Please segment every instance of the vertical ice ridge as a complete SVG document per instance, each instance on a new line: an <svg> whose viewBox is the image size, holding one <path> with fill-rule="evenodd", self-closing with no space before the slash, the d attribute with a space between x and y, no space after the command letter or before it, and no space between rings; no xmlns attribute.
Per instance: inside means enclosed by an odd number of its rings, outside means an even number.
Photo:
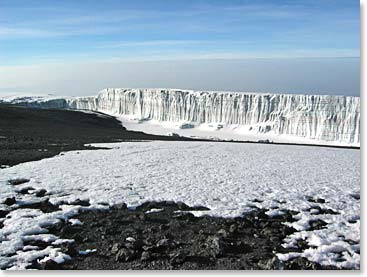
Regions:
<svg viewBox="0 0 367 277"><path fill-rule="evenodd" d="M168 89L105 89L96 97L80 97L69 101L70 107L78 109L96 110L112 114L133 115L142 119L151 119L159 121L180 122L189 122L194 124L209 123L231 124L254 126L257 132L272 132L276 134L285 134L329 141L338 141L348 143L359 143L360 105L360 97L314 95L259 94L253 93L211 92Z"/></svg>
<svg viewBox="0 0 367 277"><path fill-rule="evenodd" d="M102 90L96 97L82 97L37 101L34 105L42 107L49 107L79 109L98 111L110 114L129 115L142 119L151 119L163 122L187 122L195 125L217 123L215 124L248 126L251 132L263 133L268 132L320 140L354 144L360 144L360 98L348 96L304 95L283 94L197 91L174 89L139 89L110 88Z"/></svg>

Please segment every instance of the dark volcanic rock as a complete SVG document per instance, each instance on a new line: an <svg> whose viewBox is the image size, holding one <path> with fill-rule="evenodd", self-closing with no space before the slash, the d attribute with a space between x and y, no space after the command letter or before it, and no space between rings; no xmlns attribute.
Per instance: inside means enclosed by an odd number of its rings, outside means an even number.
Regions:
<svg viewBox="0 0 367 277"><path fill-rule="evenodd" d="M69 203L69 205L75 205L86 206L90 206L90 204L89 200L85 200L77 199L76 200Z"/></svg>
<svg viewBox="0 0 367 277"><path fill-rule="evenodd" d="M144 244L143 240L139 239L135 239L131 240L124 244L126 248L132 249L137 251L143 249L141 248L145 245Z"/></svg>
<svg viewBox="0 0 367 277"><path fill-rule="evenodd" d="M133 250L132 249L122 248L122 249L118 251L115 257L115 260L118 261L127 262L132 260L136 258L137 257L137 253Z"/></svg>
<svg viewBox="0 0 367 277"><path fill-rule="evenodd" d="M117 254L120 249L121 249L121 245L118 243L114 243L111 248L111 252L113 255Z"/></svg>
<svg viewBox="0 0 367 277"><path fill-rule="evenodd" d="M45 196L45 195L47 191L44 189L40 189L42 190L37 191L35 195L38 197L42 197Z"/></svg>
<svg viewBox="0 0 367 277"><path fill-rule="evenodd" d="M310 230L314 230L323 229L327 224L326 222L320 219L315 219L317 220L312 220L309 222L310 228Z"/></svg>
<svg viewBox="0 0 367 277"><path fill-rule="evenodd" d="M339 213L331 209L326 209L319 206L313 206L307 211L316 210L317 210L316 214L331 214L336 215L334 214L339 214ZM315 215L315 212L314 213Z"/></svg>
<svg viewBox="0 0 367 277"><path fill-rule="evenodd" d="M186 252L182 250L178 250L176 253L172 253L170 256L170 263L173 265L179 265L184 263L187 257L187 253Z"/></svg>
<svg viewBox="0 0 367 277"><path fill-rule="evenodd" d="M313 263L304 258L299 257L291 260L285 265L284 269L298 270L303 269L310 270L321 269L323 268L319 265L315 263Z"/></svg>
<svg viewBox="0 0 367 277"><path fill-rule="evenodd" d="M309 202L316 203L322 203L320 204L325 203L325 199L319 198L308 197L307 199Z"/></svg>
<svg viewBox="0 0 367 277"><path fill-rule="evenodd" d="M54 205L47 200L49 199L38 202L32 203L27 203L21 204L19 208L26 209L26 208L33 209L38 209L45 213L49 213L54 212L60 210L62 210L58 207L60 206Z"/></svg>
<svg viewBox="0 0 367 277"><path fill-rule="evenodd" d="M45 270L57 270L59 268L59 264L54 261L50 259L49 261L48 259L45 263L39 264L38 265L38 269Z"/></svg>
<svg viewBox="0 0 367 277"><path fill-rule="evenodd" d="M31 187L27 187L25 188L20 189L22 190L17 191L18 193L23 194L29 194L30 192L30 190L35 190Z"/></svg>
<svg viewBox="0 0 367 277"><path fill-rule="evenodd" d="M360 200L360 194L358 193L353 193L349 195L356 200Z"/></svg>
<svg viewBox="0 0 367 277"><path fill-rule="evenodd" d="M0 218L5 218L8 213L9 215L9 211L0 210Z"/></svg>
<svg viewBox="0 0 367 277"><path fill-rule="evenodd" d="M204 245L205 249L204 251L204 255L207 256L217 258L223 255L224 253L225 244L222 238L218 236L210 236L206 241Z"/></svg>
<svg viewBox="0 0 367 277"><path fill-rule="evenodd" d="M195 217L188 212L178 213L178 206L186 210L194 209L182 203L165 202L146 203L134 210L127 209L125 205L120 205L121 208L113 207L109 210L84 210L77 216L84 224L76 226L65 225L55 228L50 228L50 232L64 238L73 238L76 242L69 252L73 260L59 265L57 269L276 269L304 267L309 268L319 268L312 263L300 260L284 263L279 261L275 256L276 252L287 253L287 249L282 248L283 238L296 230L283 224L286 219L292 219L291 213L284 211L287 215L277 218L270 218L265 214L266 210L257 209L243 217L231 218L223 218L206 216L200 217ZM97 249L96 255L77 255L76 252L84 249ZM140 216L153 208L161 208L161 212L146 214L145 219Z"/></svg>
<svg viewBox="0 0 367 277"><path fill-rule="evenodd" d="M71 256L75 256L79 254L79 252L77 251L74 243L69 243L71 244L67 244L63 245L60 247L62 252Z"/></svg>
<svg viewBox="0 0 367 277"><path fill-rule="evenodd" d="M18 185L29 182L31 180L23 178L18 178L16 179L8 180L8 184L15 186Z"/></svg>
<svg viewBox="0 0 367 277"><path fill-rule="evenodd" d="M90 149L103 149L84 145L90 143L95 143L138 140L192 141L196 139L182 137L160 136L131 131L126 130L116 118L106 115L102 117L97 114L85 113L78 111L51 109L42 109L22 107L0 103L0 135L4 134L4 138L0 139L0 163L1 167L8 166L12 166L20 163L52 157L66 151ZM28 179L19 178L7 181L11 185L19 185L29 181Z"/></svg>
<svg viewBox="0 0 367 277"><path fill-rule="evenodd" d="M10 197L12 198L6 198L4 202L2 202L6 205L10 206L16 203L16 201L15 197Z"/></svg>
<svg viewBox="0 0 367 277"><path fill-rule="evenodd" d="M122 204L118 204L112 207L112 209L117 210L123 210L127 209L127 205L124 203L120 203Z"/></svg>
<svg viewBox="0 0 367 277"><path fill-rule="evenodd" d="M142 262L146 262L152 260L154 256L151 252L147 251L143 251L141 255L141 260Z"/></svg>

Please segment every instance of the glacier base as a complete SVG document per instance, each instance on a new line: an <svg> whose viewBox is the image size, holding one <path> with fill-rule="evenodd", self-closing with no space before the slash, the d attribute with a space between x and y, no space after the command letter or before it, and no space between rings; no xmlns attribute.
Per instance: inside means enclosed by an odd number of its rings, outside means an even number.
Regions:
<svg viewBox="0 0 367 277"><path fill-rule="evenodd" d="M83 97L14 97L2 98L3 102L26 105L30 107L49 108L57 108L96 111L124 118L130 129L163 134L172 131L167 129L179 129L179 134L188 136L211 137L223 139L248 140L268 140L276 142L301 143L350 146L360 147L360 98L347 96L278 94L237 92L197 91L174 89L139 89L109 88L101 91L97 96ZM161 131L157 126L164 127Z"/></svg>

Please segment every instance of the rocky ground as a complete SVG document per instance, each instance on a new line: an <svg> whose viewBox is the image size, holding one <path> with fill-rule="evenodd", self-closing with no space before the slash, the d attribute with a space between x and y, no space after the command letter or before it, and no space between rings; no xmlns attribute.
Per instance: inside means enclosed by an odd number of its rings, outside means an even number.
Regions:
<svg viewBox="0 0 367 277"><path fill-rule="evenodd" d="M308 246L306 242L300 240L297 249L284 249L281 245L284 238L296 230L283 224L285 222L291 222L294 212L288 211L282 216L270 218L265 214L266 210L256 209L250 213L238 218L200 217L194 217L189 211L208 209L204 207L190 207L182 203L167 202L148 202L133 210L127 209L126 205L122 204L105 210L84 210L71 221L48 227L50 233L66 239L73 239L74 243L66 243L61 246L64 252L71 256L72 260L59 264L52 261L40 264L36 261L28 268L33 269L60 270L99 270L112 269L116 270L137 269L192 270L215 269L239 270L300 269L334 269L330 267L323 267L300 257L287 262L280 262L274 253L285 253L291 251L301 251ZM59 208L45 201L32 206L47 212L55 211ZM45 248L50 244L42 241L28 241L27 245L37 246L40 250ZM88 207L89 203L85 200L74 204ZM323 226L314 225L318 228Z"/></svg>
<svg viewBox="0 0 367 277"><path fill-rule="evenodd" d="M118 120L113 117L102 114L95 114L66 110L40 109L34 109L3 104L0 104L0 167L11 166L24 162L43 159L54 156L63 151L90 149L91 148L83 145L89 143L126 141L137 140L193 140L188 138L150 135L140 132L127 131Z"/></svg>

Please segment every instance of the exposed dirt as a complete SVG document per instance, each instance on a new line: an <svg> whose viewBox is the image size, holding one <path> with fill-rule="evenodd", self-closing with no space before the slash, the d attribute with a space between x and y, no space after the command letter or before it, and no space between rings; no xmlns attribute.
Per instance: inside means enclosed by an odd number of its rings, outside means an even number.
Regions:
<svg viewBox="0 0 367 277"><path fill-rule="evenodd" d="M102 114L94 114L68 110L44 109L35 109L4 104L0 104L0 167L11 166L24 162L38 160L54 156L64 151L91 149L99 149L85 146L83 144L94 143L102 143L123 141L144 140L194 140L189 138L151 135L141 132L127 131L118 120L113 117Z"/></svg>

